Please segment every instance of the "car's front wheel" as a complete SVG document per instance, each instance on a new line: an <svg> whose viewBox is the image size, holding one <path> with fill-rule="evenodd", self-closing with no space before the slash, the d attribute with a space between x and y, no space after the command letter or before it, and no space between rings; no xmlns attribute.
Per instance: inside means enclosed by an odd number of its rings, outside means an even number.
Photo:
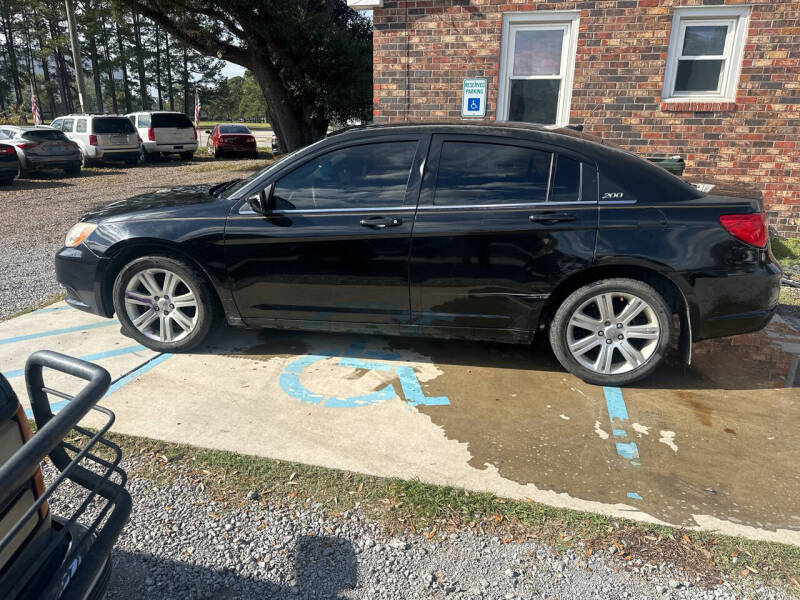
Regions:
<svg viewBox="0 0 800 600"><path fill-rule="evenodd" d="M672 324L671 311L660 293L644 282L625 278L613 278L592 283L575 290L560 305L550 326L550 343L556 357L567 370L589 383L615 386L628 384L648 376L656 369L666 356L672 336Z"/></svg>
<svg viewBox="0 0 800 600"><path fill-rule="evenodd" d="M132 261L121 270L115 281L113 289L113 301L115 310L125 333L147 347L160 352L181 352L193 349L205 339L210 331L214 321L215 305L213 296L201 273L189 263L179 259L162 256L146 256Z"/></svg>

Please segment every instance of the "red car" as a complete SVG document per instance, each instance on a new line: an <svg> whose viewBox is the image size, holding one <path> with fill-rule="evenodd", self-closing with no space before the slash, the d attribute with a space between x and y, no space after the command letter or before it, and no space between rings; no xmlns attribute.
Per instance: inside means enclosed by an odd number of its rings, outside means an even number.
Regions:
<svg viewBox="0 0 800 600"><path fill-rule="evenodd" d="M220 157L225 153L246 155L254 158L258 156L256 141L252 133L249 128L243 125L229 124L220 124L205 133L209 136L206 143L208 152L216 158Z"/></svg>

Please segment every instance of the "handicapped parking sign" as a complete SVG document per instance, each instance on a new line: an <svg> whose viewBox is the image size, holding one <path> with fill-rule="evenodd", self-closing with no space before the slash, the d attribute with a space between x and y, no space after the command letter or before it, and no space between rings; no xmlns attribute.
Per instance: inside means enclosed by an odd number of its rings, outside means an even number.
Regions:
<svg viewBox="0 0 800 600"><path fill-rule="evenodd" d="M486 78L468 78L463 80L462 95L462 117L485 117L486 111L486 104L488 81Z"/></svg>

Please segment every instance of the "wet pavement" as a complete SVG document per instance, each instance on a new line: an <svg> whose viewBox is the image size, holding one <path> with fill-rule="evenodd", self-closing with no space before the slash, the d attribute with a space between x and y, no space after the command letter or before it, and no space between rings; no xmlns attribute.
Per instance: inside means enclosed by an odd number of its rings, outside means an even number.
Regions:
<svg viewBox="0 0 800 600"><path fill-rule="evenodd" d="M160 355L146 350L120 335L118 324L56 306L49 311L30 314L0 324L0 366L20 393L25 386L19 371L26 355L36 349L47 348L93 359L110 370L117 382L104 403L118 414L117 431L386 476L411 477L584 510L800 544L800 334L777 317L763 332L695 344L692 367L672 361L647 380L622 389L591 386L564 372L547 348L423 339L268 331L219 330L198 354Z"/></svg>

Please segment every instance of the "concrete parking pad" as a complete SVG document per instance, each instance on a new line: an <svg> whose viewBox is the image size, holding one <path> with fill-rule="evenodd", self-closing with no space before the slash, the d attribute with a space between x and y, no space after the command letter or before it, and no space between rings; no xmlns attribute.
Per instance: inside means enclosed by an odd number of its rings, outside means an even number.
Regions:
<svg viewBox="0 0 800 600"><path fill-rule="evenodd" d="M800 545L800 443L800 366L800 334L778 318L757 334L695 344L693 367L671 364L646 381L624 389L590 386L564 372L546 349L494 344L370 336L219 329L199 352L185 355L156 354L120 334L118 322L102 319L56 305L0 323L0 368L24 398L23 362L30 353L42 347L93 360L110 370L115 382L104 403L118 414L115 429L125 433L386 476L420 479L566 507Z"/></svg>

